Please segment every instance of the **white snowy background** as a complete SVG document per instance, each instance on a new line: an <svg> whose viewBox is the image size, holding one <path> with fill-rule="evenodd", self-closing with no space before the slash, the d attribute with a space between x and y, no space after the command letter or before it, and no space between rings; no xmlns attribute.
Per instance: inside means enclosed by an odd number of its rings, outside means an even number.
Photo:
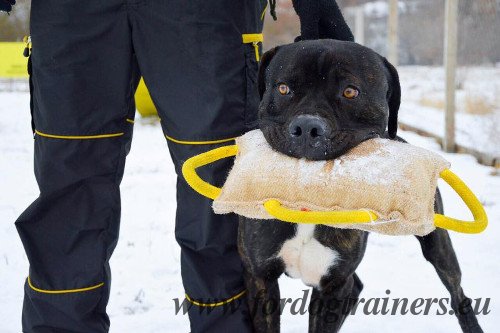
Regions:
<svg viewBox="0 0 500 333"><path fill-rule="evenodd" d="M189 323L186 315L174 315L174 298L182 298L184 294L180 278L179 249L174 239L175 189L176 179L165 141L159 125L138 118L135 126L132 150L128 157L122 188L122 218L120 240L111 261L113 276L111 299L108 307L112 333L124 333L189 332ZM15 218L39 195L33 172L33 140L31 134L29 111L29 95L25 92L0 92L0 333L17 333L21 331L20 324L24 281L28 271L28 263L14 225ZM500 323L500 177L494 173L494 169L477 164L474 158L468 155L446 154L441 152L452 164L452 169L464 179L484 204L491 223L484 233L477 235L450 234L463 272L462 284L467 296L474 298L491 298L489 314L478 318L485 332L496 332ZM385 290L390 289L392 298L440 298L449 296L433 268L422 256L418 242L412 237L394 237L371 234L366 254L357 272L365 286L361 297L386 297ZM401 119L431 130L441 131L443 112L422 104L422 97L430 93L442 94L440 69L401 68L404 98ZM460 332L456 317L449 315L366 316L359 311L345 322L343 332ZM484 131L499 130L489 117L498 116L499 68L476 72L476 82L487 82L488 99L496 107L492 115L472 117L465 113L458 115L458 140L480 150L499 152L500 138L494 139ZM471 217L464 204L446 185L441 184L447 215L467 219ZM282 332L307 332L307 316L293 315L286 309L282 319ZM280 283L283 297L300 298L305 288L300 281L282 277ZM440 152L439 146L432 140L407 132L400 132L402 136L413 144ZM459 96L459 109L464 105L463 97Z"/></svg>

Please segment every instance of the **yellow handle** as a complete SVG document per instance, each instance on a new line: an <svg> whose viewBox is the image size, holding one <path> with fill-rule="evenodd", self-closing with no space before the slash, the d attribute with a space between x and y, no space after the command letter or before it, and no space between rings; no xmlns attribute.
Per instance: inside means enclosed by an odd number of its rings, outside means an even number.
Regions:
<svg viewBox="0 0 500 333"><path fill-rule="evenodd" d="M361 211L362 210L344 211L302 211L294 210L283 207L279 201L272 199L264 202L264 207L269 214L279 220L289 222L296 223L319 224L353 224L373 222L378 219L378 215L371 211L367 210Z"/></svg>
<svg viewBox="0 0 500 333"><path fill-rule="evenodd" d="M450 170L448 169L441 172L440 176L445 182L449 184L464 202L472 213L474 221L465 221L452 218L439 214L435 214L434 222L436 227L451 230L462 233L467 233L471 234L475 233L479 233L485 230L488 224L488 219L485 211L480 201L462 180Z"/></svg>
<svg viewBox="0 0 500 333"><path fill-rule="evenodd" d="M238 149L236 145L230 145L217 148L209 151L192 157L185 161L182 167L182 174L188 184L196 191L202 195L211 199L217 198L221 194L221 189L210 184L201 179L196 172L196 169L224 158L234 156L237 154Z"/></svg>
<svg viewBox="0 0 500 333"><path fill-rule="evenodd" d="M451 230L462 233L480 233L486 229L488 222L486 213L481 203L473 193L461 179L448 169L440 173L441 178L447 182L456 192L462 199L472 213L475 221L465 221L452 218L439 214L435 214L434 221L436 227ZM296 223L338 224L348 224L367 223L375 220L379 217L373 212L369 211L348 211L322 212L302 211L292 210L281 206L280 202L276 200L270 200L264 203L264 207L269 214L279 220Z"/></svg>
<svg viewBox="0 0 500 333"><path fill-rule="evenodd" d="M280 202L274 199L270 199L264 203L264 207L271 216L282 221L296 223L323 224L355 224L373 222L378 219L378 215L372 211L366 210L338 211L301 211L289 209L282 206ZM436 227L451 230L462 233L480 233L487 227L488 221L484 208L478 199L461 179L450 170L444 170L440 175L456 192L462 199L473 214L474 221L464 221L452 218L439 214L435 214L434 222ZM182 174L189 185L196 191L202 195L212 199L216 198L221 194L221 189L210 184L201 179L196 172L197 168L227 157L236 156L238 149L236 145L231 145L218 148L192 157L185 162L182 168Z"/></svg>

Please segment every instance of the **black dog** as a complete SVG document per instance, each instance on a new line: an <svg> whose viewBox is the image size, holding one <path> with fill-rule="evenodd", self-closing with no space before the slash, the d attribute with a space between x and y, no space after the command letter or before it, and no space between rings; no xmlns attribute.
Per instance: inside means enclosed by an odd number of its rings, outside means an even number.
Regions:
<svg viewBox="0 0 500 333"><path fill-rule="evenodd" d="M330 40L300 42L275 48L264 54L258 78L261 101L259 111L260 127L270 145L276 150L293 157L320 160L334 159L365 140L376 137L388 137L396 140L397 117L400 101L400 86L397 71L386 59L369 49L354 43ZM239 226L238 245L246 270L246 284L250 309L257 309L267 304L279 304L280 295L277 279L283 273L301 279L313 288L311 302L329 304L320 311L310 311L309 332L338 332L353 304L345 301L356 299L364 287L355 272L364 255L368 234L364 231L337 229L321 225L296 225L275 220L267 221L254 220L241 217ZM447 230L437 229L425 237L418 237L424 257L434 266L439 276L451 295L451 304L464 332L483 332L461 287L461 272ZM279 311L254 311L253 316L255 332L279 332ZM442 202L438 191L436 195L435 211L443 213Z"/></svg>

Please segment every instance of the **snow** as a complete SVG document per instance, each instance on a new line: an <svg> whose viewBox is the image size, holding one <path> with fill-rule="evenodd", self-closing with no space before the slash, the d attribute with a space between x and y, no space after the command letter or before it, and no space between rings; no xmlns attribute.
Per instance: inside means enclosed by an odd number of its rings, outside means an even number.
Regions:
<svg viewBox="0 0 500 333"><path fill-rule="evenodd" d="M500 158L500 68L490 67L462 67L457 70L456 112L456 140L459 144ZM412 66L403 66L398 68L402 89L403 102L399 114L399 120L406 124L412 125L444 137L444 102L445 98L444 75L444 69L440 67Z"/></svg>
<svg viewBox="0 0 500 333"><path fill-rule="evenodd" d="M369 2L365 4L364 5L364 14L370 17L378 17L376 18L384 17L388 15L389 7L388 3L385 1L372 1L374 2Z"/></svg>
<svg viewBox="0 0 500 333"><path fill-rule="evenodd" d="M387 1L373 1L360 5L363 6L364 14L369 17L377 18L381 18L386 17L389 13L389 5ZM401 2L398 2L398 7L400 14L406 12L407 3Z"/></svg>
<svg viewBox="0 0 500 333"><path fill-rule="evenodd" d="M122 189L123 208L120 240L112 260L113 282L108 310L112 322L111 333L188 332L190 327L186 315L174 315L174 298L183 297L179 263L179 250L174 238L175 192L176 179L160 126L140 119L136 122L132 150L128 158ZM33 151L29 114L29 95L22 92L8 93L0 92L0 187L0 264L0 333L20 333L23 286L28 270L28 263L13 223L19 214L36 198L38 191L32 171ZM500 210L500 177L492 175L493 169L477 164L474 158L467 155L443 154L452 164L452 169L466 181L484 204L490 220L487 231L478 235L451 234L463 274L462 285L467 295L474 298L491 298L490 314L478 316L485 332L496 331L500 316L499 258ZM410 301L420 297L449 297L447 292L430 264L426 263L420 251L418 243L413 237L393 237L371 234L366 254L357 271L365 286L361 297L386 297L386 290L390 289L390 297L408 297ZM389 331L418 332L458 332L459 328L456 317L448 315L397 315L393 316L365 315L360 311L347 319L342 332L385 332ZM446 185L441 185L447 213L453 217L470 218L467 208ZM291 315L289 303L282 317L282 332L306 332L307 315ZM300 298L306 287L298 280L281 277L281 297ZM439 153L439 148L434 141L409 133L400 133L412 143Z"/></svg>

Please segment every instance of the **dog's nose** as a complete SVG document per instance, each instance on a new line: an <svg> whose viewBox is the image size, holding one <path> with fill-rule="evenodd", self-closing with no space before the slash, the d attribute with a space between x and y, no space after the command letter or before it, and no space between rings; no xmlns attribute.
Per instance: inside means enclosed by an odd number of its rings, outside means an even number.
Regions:
<svg viewBox="0 0 500 333"><path fill-rule="evenodd" d="M289 134L292 139L299 140L309 143L319 142L330 134L331 134L331 128L327 122L324 118L318 116L308 115L299 115L292 120L289 125Z"/></svg>

